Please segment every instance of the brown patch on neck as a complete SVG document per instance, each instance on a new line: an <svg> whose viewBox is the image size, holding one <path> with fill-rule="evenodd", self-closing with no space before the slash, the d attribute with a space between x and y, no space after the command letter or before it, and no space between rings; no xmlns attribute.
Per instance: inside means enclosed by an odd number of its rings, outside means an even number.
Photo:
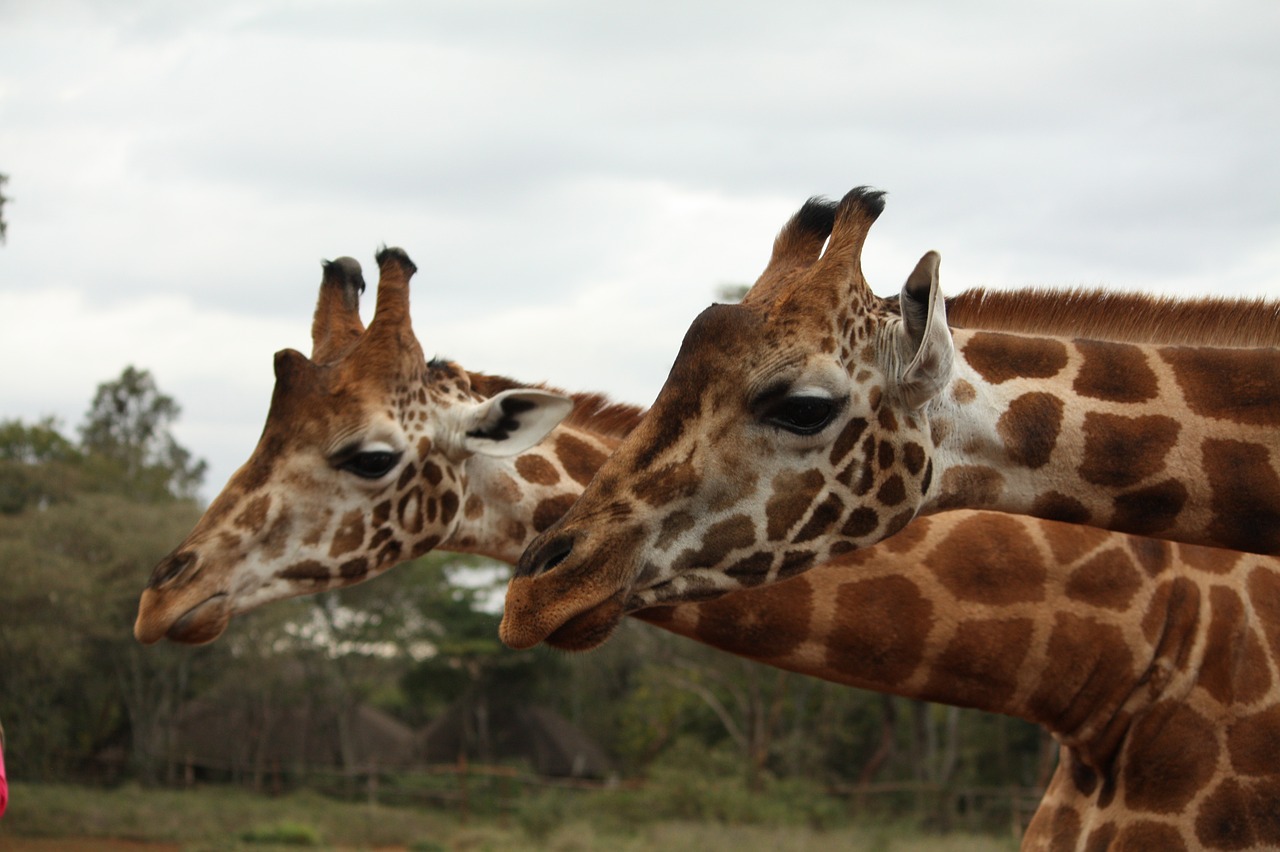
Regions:
<svg viewBox="0 0 1280 852"><path fill-rule="evenodd" d="M1082 429L1085 438L1084 459L1079 469L1080 475L1086 482L1109 487L1125 487L1137 484L1164 469L1167 456L1176 443L1181 427L1176 419L1163 415L1153 415L1134 417L1089 411L1085 416Z"/></svg>
<svg viewBox="0 0 1280 852"><path fill-rule="evenodd" d="M1062 400L1048 393L1032 392L1024 394L1013 400L1008 409L997 421L996 432L1004 442L1010 462L1033 469L1039 468L1047 464L1057 443L1062 423L1064 404Z"/></svg>
<svg viewBox="0 0 1280 852"><path fill-rule="evenodd" d="M1168 348L1160 350L1161 357L1171 366L1188 408L1201 416L1237 423L1264 426L1280 426L1280 358L1274 350L1252 350Z"/></svg>
<svg viewBox="0 0 1280 852"><path fill-rule="evenodd" d="M1068 349L1062 341L1049 338L1027 337L1001 333L980 332L973 335L964 345L962 353L967 363L987 381L996 385L1015 378L1051 378L1061 372L1068 363Z"/></svg>

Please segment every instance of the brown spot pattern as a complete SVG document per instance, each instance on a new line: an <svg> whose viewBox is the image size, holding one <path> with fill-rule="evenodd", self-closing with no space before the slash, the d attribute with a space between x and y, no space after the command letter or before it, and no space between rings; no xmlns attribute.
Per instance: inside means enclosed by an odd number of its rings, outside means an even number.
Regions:
<svg viewBox="0 0 1280 852"><path fill-rule="evenodd" d="M767 538L771 541L781 540L787 533L806 513L814 498L814 493L825 484L825 475L817 468L798 473L784 472L777 475L772 482L772 494L765 506Z"/></svg>
<svg viewBox="0 0 1280 852"><path fill-rule="evenodd" d="M1186 705L1169 702L1151 709L1137 718L1123 759L1122 780L1125 804L1135 809L1161 814L1181 813L1214 774L1218 751L1217 738L1213 724Z"/></svg>
<svg viewBox="0 0 1280 852"><path fill-rule="evenodd" d="M1273 776L1280 765L1280 706L1273 706L1267 709L1240 719L1233 723L1228 730L1227 743L1233 769L1244 776Z"/></svg>
<svg viewBox="0 0 1280 852"><path fill-rule="evenodd" d="M1154 399L1158 392L1158 378L1148 363L1145 353L1137 347L1129 344L1082 340L1075 341L1077 351L1082 357L1082 363L1073 382L1073 390L1082 397L1125 403L1137 403Z"/></svg>
<svg viewBox="0 0 1280 852"><path fill-rule="evenodd" d="M948 702L996 711L1006 706L1018 687L1018 670L1029 648L1034 624L1029 618L1003 620L973 620L960 623L936 662L931 679L925 686L925 695L945 696Z"/></svg>
<svg viewBox="0 0 1280 852"><path fill-rule="evenodd" d="M959 465L947 469L943 475L941 484L942 492L937 507L939 511L960 508L976 508L992 504L998 499L1003 488L1004 478L1000 472L992 468L978 465Z"/></svg>
<svg viewBox="0 0 1280 852"><path fill-rule="evenodd" d="M1280 553L1280 480L1272 467L1268 448L1257 444L1227 439L1206 439L1202 446L1204 466L1212 493L1211 506L1216 514L1208 529L1217 543L1231 549L1262 553Z"/></svg>
<svg viewBox="0 0 1280 852"><path fill-rule="evenodd" d="M326 581L330 579L330 570L327 566L315 560L305 560L285 567L278 575L281 579L292 580L307 580L315 582Z"/></svg>
<svg viewBox="0 0 1280 852"><path fill-rule="evenodd" d="M1097 555L1071 573L1065 590L1068 597L1092 605L1118 611L1125 610L1142 584L1142 578L1126 554L1118 549L1110 549Z"/></svg>
<svg viewBox="0 0 1280 852"><path fill-rule="evenodd" d="M1155 577L1170 567L1173 547L1171 542L1146 537L1132 536L1127 538L1127 543L1130 551L1149 576Z"/></svg>
<svg viewBox="0 0 1280 852"><path fill-rule="evenodd" d="M806 578L801 577L771 586L763 594L747 590L700 604L696 634L699 640L715 647L765 660L788 655L809 638L808 624L813 605L813 591Z"/></svg>
<svg viewBox="0 0 1280 852"><path fill-rule="evenodd" d="M722 565L732 551L753 544L755 540L755 530L753 521L749 516L740 514L724 519L713 524L707 529L700 548L685 550L675 561L671 569L677 574L696 568L712 568Z"/></svg>
<svg viewBox="0 0 1280 852"><path fill-rule="evenodd" d="M1099 528L1059 523L1047 523L1038 525L1055 558L1064 563L1071 563L1113 539L1113 534Z"/></svg>
<svg viewBox="0 0 1280 852"><path fill-rule="evenodd" d="M901 683L915 671L923 659L925 644L933 618L933 604L922 596L915 584L901 577L887 576L842 584L836 594L836 609L842 616L828 643L827 662L835 670L847 673L862 682L890 687Z"/></svg>
<svg viewBox="0 0 1280 852"><path fill-rule="evenodd" d="M1089 411L1084 417L1083 434L1085 439L1084 460L1079 469L1081 477L1089 483L1110 487L1127 487L1138 483L1164 469L1167 455L1176 442L1181 426L1174 418L1162 415L1149 415L1133 417Z"/></svg>
<svg viewBox="0 0 1280 852"><path fill-rule="evenodd" d="M364 557L359 557L343 562L339 567L339 575L346 580L353 580L364 576L368 571L368 560Z"/></svg>
<svg viewBox="0 0 1280 852"><path fill-rule="evenodd" d="M1084 525L1091 517L1091 513L1085 505L1077 499L1055 491L1050 491L1036 498L1032 505L1030 512L1033 516L1048 520L1057 521L1073 525Z"/></svg>
<svg viewBox="0 0 1280 852"><path fill-rule="evenodd" d="M673 499L692 496L697 490L699 482L693 465L687 462L674 462L655 470L645 472L638 476L632 487L633 492L637 498L653 506L661 506Z"/></svg>
<svg viewBox="0 0 1280 852"><path fill-rule="evenodd" d="M364 517L362 512L358 509L350 511L344 515L334 535L329 551L330 557L337 557L351 552L361 547L364 543L365 533Z"/></svg>
<svg viewBox="0 0 1280 852"><path fill-rule="evenodd" d="M1201 807L1195 823L1196 836L1207 849L1232 850L1254 848L1275 849L1280 842L1280 780L1257 782L1226 778L1208 796Z"/></svg>
<svg viewBox="0 0 1280 852"><path fill-rule="evenodd" d="M460 502L458 494L449 490L440 496L440 522L443 526L451 523L459 508Z"/></svg>
<svg viewBox="0 0 1280 852"><path fill-rule="evenodd" d="M1188 497L1188 491L1183 483L1171 479L1153 485L1121 494L1114 499L1115 510L1110 525L1115 529L1141 535L1154 535L1170 527L1182 510Z"/></svg>
<svg viewBox="0 0 1280 852"><path fill-rule="evenodd" d="M1062 342L1048 338L1025 337L991 332L981 332L973 335L965 344L962 350L963 357L985 380L993 384L999 384L1014 378L1049 378L1061 372L1068 362L1068 349Z"/></svg>
<svg viewBox="0 0 1280 852"><path fill-rule="evenodd" d="M1273 656L1280 658L1280 573L1259 566L1251 572L1248 579L1248 590L1251 604L1263 627L1269 647Z"/></svg>
<svg viewBox="0 0 1280 852"><path fill-rule="evenodd" d="M1042 467L1048 462L1057 442L1061 428L1064 405L1062 400L1048 393L1033 392L1021 395L1012 401L1008 409L999 418L996 425L996 432L1004 443L1008 459L1011 463L1034 469Z"/></svg>
<svg viewBox="0 0 1280 852"><path fill-rule="evenodd" d="M517 458L515 465L517 473L526 481L538 485L553 485L559 481L560 477L559 473L551 463L541 456L525 454Z"/></svg>
<svg viewBox="0 0 1280 852"><path fill-rule="evenodd" d="M1178 831L1171 826L1147 820L1143 820L1127 825L1121 829L1113 848L1119 852L1155 852L1187 852L1187 847Z"/></svg>
<svg viewBox="0 0 1280 852"><path fill-rule="evenodd" d="M841 535L848 538L861 539L873 532L879 526L879 517L875 510L868 507L860 507L853 510L841 529Z"/></svg>
<svg viewBox="0 0 1280 852"><path fill-rule="evenodd" d="M568 475L575 481L584 486L589 483L595 473L603 464L606 458L606 454L588 443L570 434L564 433L556 437L556 454Z"/></svg>
<svg viewBox="0 0 1280 852"><path fill-rule="evenodd" d="M417 471L414 464L411 462L406 465L398 479L396 487L397 491L403 490L417 475Z"/></svg>
<svg viewBox="0 0 1280 852"><path fill-rule="evenodd" d="M400 498L397 505L397 515L401 527L411 534L415 534L421 531L424 525L424 508L421 487L416 485ZM458 497L451 492L447 492L443 499L453 496L455 510L456 510Z"/></svg>
<svg viewBox="0 0 1280 852"><path fill-rule="evenodd" d="M919 475L926 461L924 449L920 444L913 442L909 442L903 446L903 462L909 473L913 476Z"/></svg>
<svg viewBox="0 0 1280 852"><path fill-rule="evenodd" d="M540 533L549 528L565 514L575 501L575 496L568 494L545 498L537 504L533 513L532 524L535 531Z"/></svg>
<svg viewBox="0 0 1280 852"><path fill-rule="evenodd" d="M829 493L825 499L815 507L808 520L790 541L794 543L802 543L813 539L828 532L840 519L844 508L842 500L835 494Z"/></svg>
<svg viewBox="0 0 1280 852"><path fill-rule="evenodd" d="M661 551L667 549L677 537L690 529L694 526L694 518L689 512L678 510L664 517L654 546Z"/></svg>
<svg viewBox="0 0 1280 852"><path fill-rule="evenodd" d="M1047 571L1037 547L1017 520L1005 515L985 515L967 518L955 527L945 541L925 556L924 563L957 599L992 605L1006 605L1019 602L1036 602L1044 599Z"/></svg>
<svg viewBox="0 0 1280 852"><path fill-rule="evenodd" d="M262 494L250 500L234 521L236 527L254 535L258 534L265 524L271 501L270 495Z"/></svg>
<svg viewBox="0 0 1280 852"><path fill-rule="evenodd" d="M1255 633L1246 623L1243 602L1233 589L1215 585L1210 591L1209 598L1212 614L1208 630L1206 652L1198 683L1224 706L1233 702L1248 704L1262 697L1271 687L1266 655Z"/></svg>
<svg viewBox="0 0 1280 852"><path fill-rule="evenodd" d="M829 459L832 465L838 465L856 445L869 424L865 418L852 418L845 426L833 444L829 455Z"/></svg>
<svg viewBox="0 0 1280 852"><path fill-rule="evenodd" d="M894 474L882 483L876 494L876 498L881 505L888 507L899 506L906 498L905 484L900 474Z"/></svg>
<svg viewBox="0 0 1280 852"><path fill-rule="evenodd" d="M1060 611L1055 617L1039 682L1028 704L1034 718L1062 732L1073 732L1100 708L1117 705L1132 687L1133 675L1133 659L1123 632L1118 626Z"/></svg>
<svg viewBox="0 0 1280 852"><path fill-rule="evenodd" d="M1267 426L1280 425L1280 358L1273 349L1164 348L1159 354L1171 367L1189 409L1201 416L1244 424Z"/></svg>
<svg viewBox="0 0 1280 852"><path fill-rule="evenodd" d="M1177 543L1179 561L1196 569L1215 574L1225 574L1230 572L1244 555L1239 552L1184 543Z"/></svg>

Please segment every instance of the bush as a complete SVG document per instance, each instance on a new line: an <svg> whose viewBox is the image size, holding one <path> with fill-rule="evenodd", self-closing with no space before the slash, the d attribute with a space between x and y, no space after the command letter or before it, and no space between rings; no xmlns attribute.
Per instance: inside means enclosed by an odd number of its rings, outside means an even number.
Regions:
<svg viewBox="0 0 1280 852"><path fill-rule="evenodd" d="M282 822L271 826L259 827L242 832L240 836L245 843L256 843L301 846L321 846L321 838L319 832L310 826L289 822Z"/></svg>

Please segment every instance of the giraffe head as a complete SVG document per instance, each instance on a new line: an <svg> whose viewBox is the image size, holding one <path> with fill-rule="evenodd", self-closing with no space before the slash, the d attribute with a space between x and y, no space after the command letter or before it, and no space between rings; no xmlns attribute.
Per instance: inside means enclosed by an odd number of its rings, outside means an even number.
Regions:
<svg viewBox="0 0 1280 852"><path fill-rule="evenodd" d="M469 374L448 361L426 361L409 322L409 280L416 268L401 249L383 249L377 256L380 274L375 315L365 330L358 315L358 297L364 286L359 264L349 257L326 263L312 330L312 357L287 349L275 354L275 385L265 427L255 451L211 504L190 535L156 567L141 598L134 635L145 644L164 638L187 643L209 642L222 633L232 616L267 602L361 582L447 541L459 522L468 459L476 454L504 456L522 452L542 439L567 414L573 403L559 395L535 389L509 389L486 399L472 390Z"/></svg>
<svg viewBox="0 0 1280 852"><path fill-rule="evenodd" d="M950 380L954 353L937 280L938 256L927 253L909 276L898 301L874 297L861 272L860 253L869 229L883 208L882 194L859 187L837 204L817 198L806 203L779 233L767 268L740 305L712 305L694 321L652 409L609 459L568 514L527 548L509 588L502 632L506 642L520 648L547 639L560 646L588 647L606 638L623 614L649 606L710 598L733 590L776 582L853 549L880 541L905 526L922 504L930 486L932 442L923 408Z"/></svg>

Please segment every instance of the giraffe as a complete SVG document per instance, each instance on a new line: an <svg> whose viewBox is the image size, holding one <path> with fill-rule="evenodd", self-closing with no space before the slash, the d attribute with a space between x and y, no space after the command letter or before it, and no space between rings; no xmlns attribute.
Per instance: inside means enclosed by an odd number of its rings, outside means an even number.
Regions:
<svg viewBox="0 0 1280 852"><path fill-rule="evenodd" d="M1116 533L1017 515L964 510L920 517L896 536L774 585L760 586L704 602L642 609L632 615L698 641L774 665L857 687L1017 716L1043 725L1060 743L1058 766L1023 838L1023 850L1109 849L1171 850L1277 848L1280 837L1280 559ZM598 641L597 626L569 624L548 639L554 645L581 649Z"/></svg>
<svg viewBox="0 0 1280 852"><path fill-rule="evenodd" d="M312 358L287 349L275 355L276 382L264 431L255 450L211 504L186 539L157 565L141 597L134 630L137 640L150 644L162 638L197 644L218 638L234 615L276 599L344 586L367 579L450 540L454 550L474 550L512 562L525 538L522 519L505 518L506 536L488 535L489 548L475 545L479 532L459 532L466 525L483 525L479 503L466 497L467 483L483 482L501 502L503 489L518 490L502 464L535 446L568 414L575 401L558 393L473 377L450 362L425 359L411 327L407 285L416 268L402 249L384 249L377 254L380 275L375 312L367 330L359 319L358 298L365 285L358 261L345 257L326 264L312 329ZM528 522L541 523L547 512L568 505L556 480L575 481L581 470L536 453L520 458L548 493ZM568 429L558 441L579 451L568 463L603 457L605 449L592 437L578 438Z"/></svg>
<svg viewBox="0 0 1280 852"><path fill-rule="evenodd" d="M996 510L1211 546L1270 554L1280 550L1280 349L1205 347L1055 337L982 328L949 328L933 251L920 260L896 301L874 297L862 276L859 255L869 227L883 209L883 193L858 187L838 204L811 198L780 232L764 274L739 305L712 305L693 322L654 406L611 456L570 511L525 550L508 590L502 638L517 648L535 644L573 619L616 620L621 614L659 604L699 600L785 578L896 533L917 515L962 508Z"/></svg>
<svg viewBox="0 0 1280 852"><path fill-rule="evenodd" d="M1268 773L1250 767L1275 764L1266 749L1277 740L1276 698L1257 680L1251 693L1222 698L1235 673L1213 663L1279 646L1280 605L1274 593L1249 608L1252 632L1230 633L1214 618L1228 578L1246 578L1263 590L1275 584L1277 560L1073 528L1060 523L992 513L953 512L922 519L882 545L853 552L784 582L712 601L648 609L634 615L673 633L779 667L839 683L1021 716L1043 724L1063 741L1061 763L1026 837L1025 848L1064 848L1109 837L1118 845L1160 841L1162 849L1194 848L1219 836L1267 838L1265 826L1241 828L1216 816L1224 808L1264 810ZM137 633L142 640L212 641L232 614L273 599L366 580L391 567L379 552L395 536L402 559L421 548L395 527L404 496L451 507L448 521L424 533L442 548L487 554L508 562L565 510L641 413L591 394L575 394L575 411L540 443L503 457L444 448L457 428L439 426L430 445L408 441L403 464L417 468L410 481L347 494L330 480L331 449L368 433L392 411L407 431L431 421L448 424L483 402L522 387L510 380L470 373L449 362L425 362L409 328L400 331L405 358L352 356L364 333L356 308L363 281L357 261L345 257L326 265L313 327L313 362L329 366L328 393L312 393L303 404L273 404L260 446L184 543L159 565L140 605ZM1128 327L1146 304L1129 296L1072 293L1042 295L1033 317L1046 334L1101 323L1100 333L1134 337L1151 331ZM955 296L948 309L959 324L1017 329L1028 324L1020 299L978 291ZM1159 314L1195 309L1163 334L1200 339L1215 332L1204 319L1236 311L1246 323L1253 306L1215 302L1155 306ZM1170 779L1143 773L1133 765L1175 735L1213 729L1194 752L1178 741L1182 761ZM400 273L413 267L393 252L383 256L384 284L401 289ZM361 547L335 546L359 509L367 527ZM1020 659L994 656L982 643L1019 641L1028 649ZM549 640L569 649L590 646L592 637L565 630ZM1231 330L1229 339L1271 343L1267 327ZM1195 776L1218 785L1189 798L1182 778ZM1045 659L1073 663L1038 681ZM373 567L363 574L340 568L359 556ZM292 546L307 554L308 570L297 570ZM1190 692L1203 703L1191 713L1180 707ZM1181 607L1178 619L1161 619L1172 600ZM1042 601L1026 578L1043 578ZM410 381L423 384L425 396L403 390ZM1126 607L1142 614L1140 630L1126 615ZM1242 776L1225 787L1225 765ZM292 545L286 539L294 527L307 527ZM303 453L307 458L289 464L279 457ZM366 459L359 465L376 468L386 460ZM1141 795L1115 795L1126 784ZM1175 725L1157 724L1172 709ZM1173 672L1185 656L1188 672ZM1267 684L1280 683L1273 666Z"/></svg>

